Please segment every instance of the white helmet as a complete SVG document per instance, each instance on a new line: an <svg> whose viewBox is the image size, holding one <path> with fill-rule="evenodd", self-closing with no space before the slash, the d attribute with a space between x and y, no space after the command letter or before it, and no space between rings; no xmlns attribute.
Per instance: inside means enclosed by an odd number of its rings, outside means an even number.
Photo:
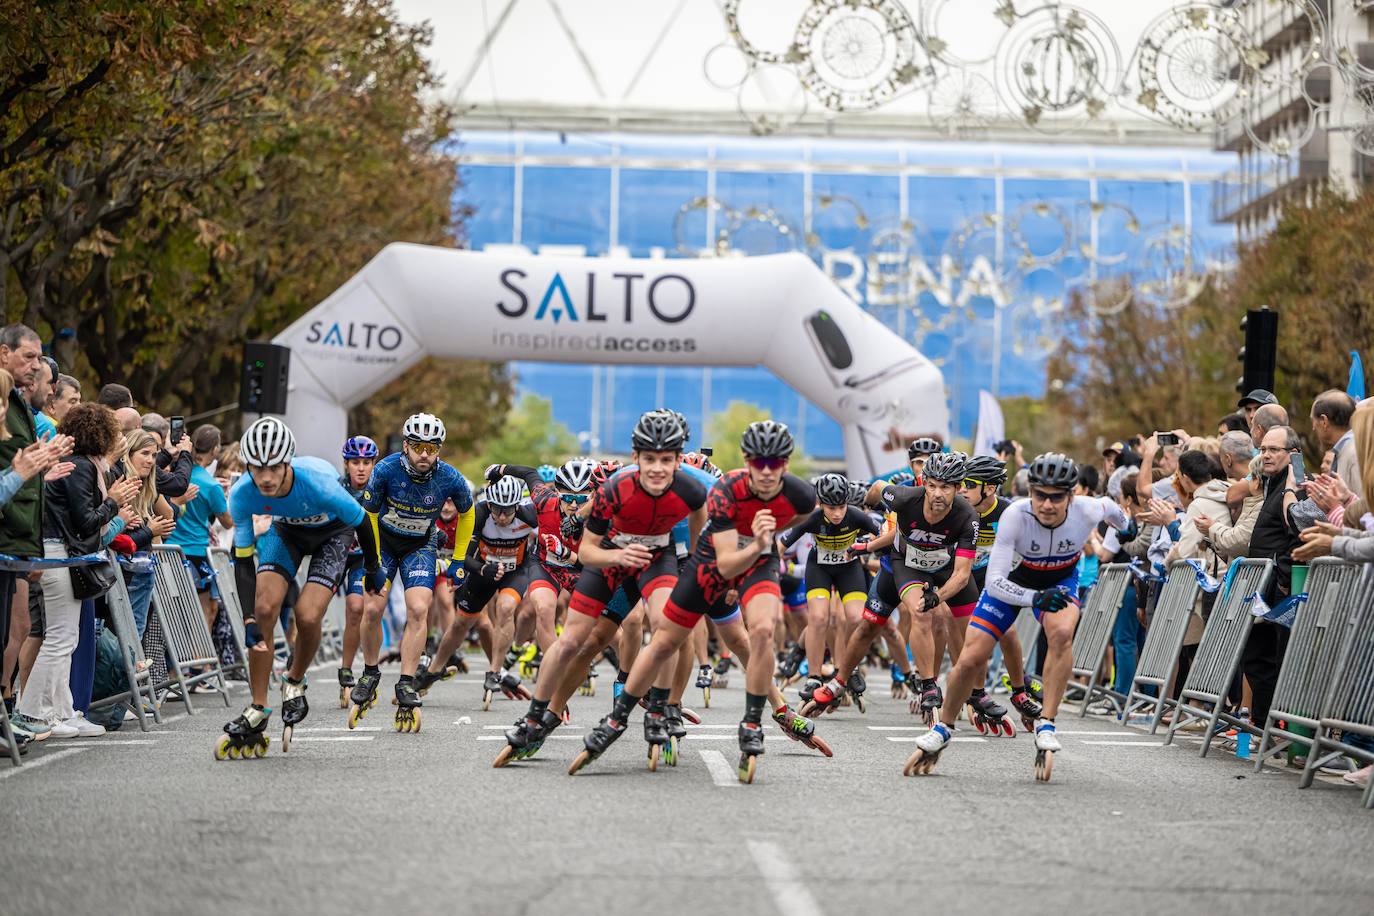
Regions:
<svg viewBox="0 0 1374 916"><path fill-rule="evenodd" d="M513 508L519 505L524 495L524 485L522 481L507 474L488 486L485 493L487 502L490 506L506 509Z"/></svg>
<svg viewBox="0 0 1374 916"><path fill-rule="evenodd" d="M403 436L407 441L411 441L443 444L446 437L446 430L443 422L436 416L426 413L421 413L410 416L403 425Z"/></svg>
<svg viewBox="0 0 1374 916"><path fill-rule="evenodd" d="M555 476L555 487L574 493L582 493L593 488L593 475L597 467L597 462L588 458L574 458L565 462L558 470Z"/></svg>
<svg viewBox="0 0 1374 916"><path fill-rule="evenodd" d="M291 461L295 454L295 442L293 434L283 421L274 417L262 417L251 424L242 435L240 442L240 455L246 466L263 467L279 465Z"/></svg>

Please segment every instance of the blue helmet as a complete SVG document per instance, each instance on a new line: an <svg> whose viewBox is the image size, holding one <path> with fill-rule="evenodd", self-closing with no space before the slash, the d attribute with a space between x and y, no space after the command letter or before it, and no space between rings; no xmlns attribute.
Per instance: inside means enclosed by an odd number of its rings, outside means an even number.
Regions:
<svg viewBox="0 0 1374 916"><path fill-rule="evenodd" d="M556 468L548 464L543 464L536 470L541 480L546 483L550 483L554 482L557 472Z"/></svg>
<svg viewBox="0 0 1374 916"><path fill-rule="evenodd" d="M351 459L358 459L377 458L379 453L378 446L371 438L364 436L354 436L346 440L342 449L342 458L346 460Z"/></svg>

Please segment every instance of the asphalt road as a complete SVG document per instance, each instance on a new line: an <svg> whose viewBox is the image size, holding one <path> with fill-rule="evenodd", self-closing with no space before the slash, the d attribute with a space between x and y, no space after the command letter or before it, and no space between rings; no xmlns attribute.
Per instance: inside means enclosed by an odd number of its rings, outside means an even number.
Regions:
<svg viewBox="0 0 1374 916"><path fill-rule="evenodd" d="M687 695L706 720L688 736L679 767L648 773L637 725L605 756L576 778L565 775L583 731L610 707L604 664L601 693L573 701L574 720L531 761L496 771L489 766L523 704L500 699L484 714L476 674L438 685L426 699L423 730L411 736L391 731L391 706L378 704L357 732L348 732L329 667L311 676L311 714L285 756L275 742L263 760L215 762L210 753L222 726L246 702L239 688L228 712L216 696L195 696L195 717L171 705L172 721L145 735L132 723L100 740L44 742L15 770L0 760L0 914L354 913L689 914L1014 913L1268 912L1363 913L1374 911L1374 813L1360 809L1356 789L1329 780L1299 792L1296 772L1255 772L1226 754L1198 759L1196 738L1165 748L1161 738L1067 711L1059 717L1063 744L1050 784L1033 781L1031 739L981 739L964 724L932 777L904 778L900 771L919 727L876 675L867 715L846 708L821 722L837 756L826 760L772 728L755 785L735 780L735 730L744 697L738 678L701 710L698 690ZM383 696L390 696L395 667L384 669Z"/></svg>

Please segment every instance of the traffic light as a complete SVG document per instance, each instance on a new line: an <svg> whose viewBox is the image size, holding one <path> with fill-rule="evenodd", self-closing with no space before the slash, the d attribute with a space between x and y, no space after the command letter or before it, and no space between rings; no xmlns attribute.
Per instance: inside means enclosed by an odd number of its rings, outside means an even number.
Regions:
<svg viewBox="0 0 1374 916"><path fill-rule="evenodd" d="M288 389L290 348L261 341L248 341L243 346L243 363L239 401L240 410L247 413L268 414L282 414L286 412Z"/></svg>
<svg viewBox="0 0 1374 916"><path fill-rule="evenodd" d="M1261 309L1248 311L1240 326L1245 342L1238 354L1238 359L1243 365L1243 374L1236 386L1238 393L1245 394L1256 389L1274 392L1277 348L1278 314L1264 305Z"/></svg>

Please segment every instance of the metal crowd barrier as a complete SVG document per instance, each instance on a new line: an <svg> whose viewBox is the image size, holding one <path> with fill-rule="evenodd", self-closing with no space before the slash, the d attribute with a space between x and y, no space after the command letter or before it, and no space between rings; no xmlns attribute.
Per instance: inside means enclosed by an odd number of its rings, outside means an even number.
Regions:
<svg viewBox="0 0 1374 916"><path fill-rule="evenodd" d="M1178 561L1171 565L1161 589L1139 658L1136 671L1122 709L1122 722L1127 723L1132 714L1153 706L1150 733L1156 734L1166 708L1176 704L1169 696L1171 684L1175 676L1182 647L1200 592L1196 571L1186 561Z"/></svg>
<svg viewBox="0 0 1374 916"><path fill-rule="evenodd" d="M1247 559L1237 563L1228 588L1211 613L1192 665L1176 705L1165 743L1171 744L1178 729L1189 722L1203 720L1206 724L1199 756L1206 756L1217 730L1219 720L1244 731L1250 731L1250 724L1224 711L1228 692L1237 672L1254 620L1250 610L1253 595L1265 592L1274 573L1273 560Z"/></svg>
<svg viewBox="0 0 1374 916"><path fill-rule="evenodd" d="M1085 716L1088 707L1096 695L1100 694L1109 699L1120 709L1119 695L1097 683L1097 675L1102 666L1120 606L1127 588L1131 586L1131 574L1127 563L1101 566L1097 583L1090 592L1078 622L1072 644L1072 676L1086 679L1083 683L1069 682L1065 691L1083 695L1080 717Z"/></svg>
<svg viewBox="0 0 1374 916"><path fill-rule="evenodd" d="M1300 782L1301 788L1310 786L1317 769L1328 761L1341 756L1353 756L1367 763L1374 763L1374 753L1342 742L1333 733L1355 734L1374 737L1374 580L1374 570L1366 566L1363 572L1355 610L1349 619L1348 636L1344 640L1331 682L1324 698L1313 741L1314 746L1308 757ZM1374 779L1364 790L1362 802L1365 808L1374 808Z"/></svg>
<svg viewBox="0 0 1374 916"><path fill-rule="evenodd" d="M241 670L245 678L248 678L247 653L245 644L244 617L238 595L233 570L233 561L228 549L221 547L210 547L208 555L234 636L236 653L240 663L234 667Z"/></svg>
<svg viewBox="0 0 1374 916"><path fill-rule="evenodd" d="M1311 564L1306 582L1307 600L1298 610L1290 636L1270 710L1264 723L1255 768L1259 772L1267 759L1284 752L1296 742L1302 746L1318 727L1323 701L1330 685L1343 642L1368 593L1371 582L1369 575L1361 576L1359 567L1335 558L1323 557ZM1294 725L1304 728L1305 732L1294 731Z"/></svg>
<svg viewBox="0 0 1374 916"><path fill-rule="evenodd" d="M189 716L195 712L190 699L190 688L197 683L217 681L225 707L230 705L227 685L211 633L205 619L193 580L185 564L183 551L175 545L161 545L151 548L156 561L154 608L149 613L157 613L166 636L166 649L171 662L169 666L170 680L177 684ZM199 673L192 672L193 668L202 668Z"/></svg>
<svg viewBox="0 0 1374 916"><path fill-rule="evenodd" d="M157 703L151 664L144 651L127 588L121 573L105 596L111 628L119 642L128 689L118 694L93 701L89 708L96 709L127 701L132 707L142 731L147 731L149 727L145 710L145 700L153 718L160 725L161 716ZM111 556L112 562L118 562Z"/></svg>
<svg viewBox="0 0 1374 916"><path fill-rule="evenodd" d="M1022 608L1015 623L1022 652L1023 664L1028 675L1032 669L1032 658L1041 629L1041 625L1030 608Z"/></svg>

